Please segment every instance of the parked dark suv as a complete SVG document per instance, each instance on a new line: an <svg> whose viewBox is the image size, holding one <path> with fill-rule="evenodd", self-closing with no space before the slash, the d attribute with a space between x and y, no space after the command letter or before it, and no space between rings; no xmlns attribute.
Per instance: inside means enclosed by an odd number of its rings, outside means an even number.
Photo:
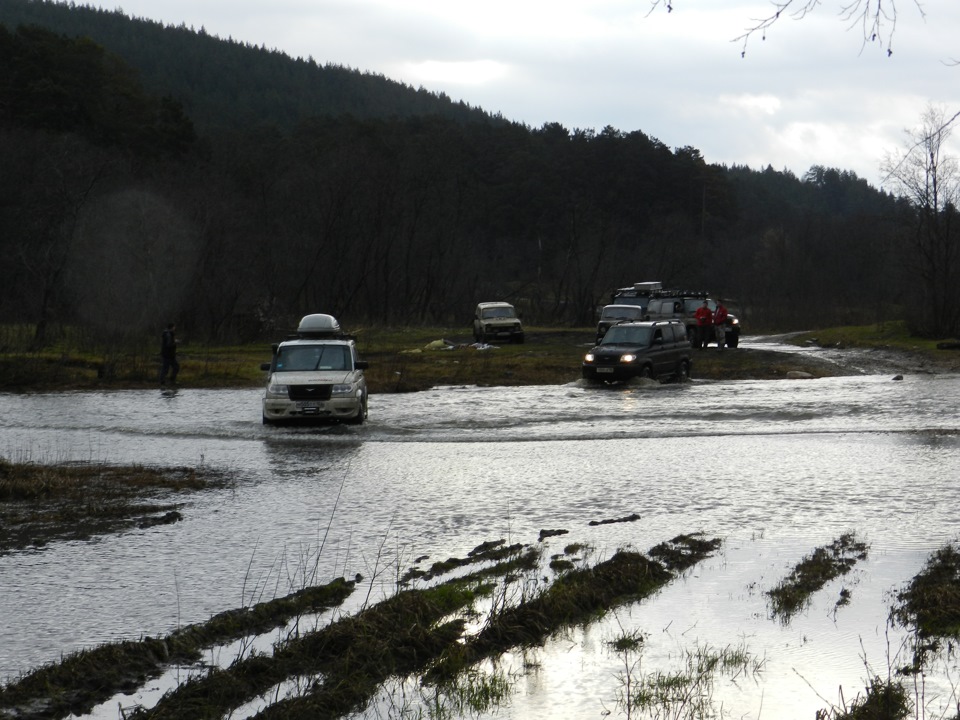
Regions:
<svg viewBox="0 0 960 720"><path fill-rule="evenodd" d="M596 343L599 344L602 340L607 330L612 326L621 322L642 320L644 315L644 308L639 305L620 305L615 304L604 306L601 311L597 326Z"/></svg>
<svg viewBox="0 0 960 720"><path fill-rule="evenodd" d="M649 300L644 318L651 320L662 320L675 319L682 320L687 327L689 336L696 341L697 323L695 315L698 308L706 301L711 313L716 313L717 303L704 292L660 291ZM717 343L719 347L738 348L741 330L740 322L737 316L728 312L722 336L712 334L708 341L702 345ZM722 338L723 345L719 344Z"/></svg>
<svg viewBox="0 0 960 720"><path fill-rule="evenodd" d="M683 322L671 320L620 323L609 328L601 342L585 355L582 365L582 377L587 380L618 381L635 377L685 380L690 377L691 363L691 349Z"/></svg>

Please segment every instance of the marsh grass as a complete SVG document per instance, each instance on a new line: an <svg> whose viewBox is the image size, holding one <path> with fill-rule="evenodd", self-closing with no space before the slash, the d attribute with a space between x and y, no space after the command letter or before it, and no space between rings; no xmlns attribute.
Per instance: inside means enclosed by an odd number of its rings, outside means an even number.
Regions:
<svg viewBox="0 0 960 720"><path fill-rule="evenodd" d="M947 544L933 552L919 573L902 589L895 594L895 601L890 612L891 621L912 631L911 639L912 659L909 665L900 668L900 674L918 676L923 674L926 666L934 659L945 654L949 656L955 654L957 641L960 637L960 552L954 544Z"/></svg>
<svg viewBox="0 0 960 720"><path fill-rule="evenodd" d="M463 673L436 693L435 711L430 714L435 718L457 718L484 713L505 703L509 697L513 687L514 679L495 666L490 669L472 668Z"/></svg>
<svg viewBox="0 0 960 720"><path fill-rule="evenodd" d="M467 559L486 564L467 574L421 589L401 589L394 595L314 630L289 634L274 646L272 655L253 653L190 679L167 694L152 709L138 708L125 716L140 718L220 718L260 698L270 699L258 718L340 717L363 710L390 684L416 678L429 717L441 718L486 711L508 701L514 678L497 666L498 657L510 650L537 647L562 629L594 622L614 607L645 598L710 553L718 544L691 536L678 536L669 545L685 548L671 559L675 572L640 552L620 551L593 566L564 571L551 582L539 576L542 549L488 541L475 548ZM0 691L0 710L41 708L45 717L63 717L67 711L83 711L121 690L132 690L145 678L157 675L164 664L196 662L203 648L280 625L298 614L340 604L356 584L340 580L320 588L308 588L289 596L216 616L207 623L191 626L161 638L108 645L65 658L64 662L35 671ZM486 617L467 632L481 602L487 605ZM293 695L280 696L280 688L297 689ZM451 563L451 572L467 565Z"/></svg>
<svg viewBox="0 0 960 720"><path fill-rule="evenodd" d="M399 580L399 585L406 587L416 580L429 581L454 570L489 561L500 562L508 561L516 569L527 568L535 566L539 555L536 551L523 552L524 546L517 544L506 546L504 540L485 542L469 552L467 558L460 558L452 557L442 561L436 561L426 570L414 567L409 569ZM505 567L499 564L498 568Z"/></svg>
<svg viewBox="0 0 960 720"><path fill-rule="evenodd" d="M523 596L521 602L499 605L479 633L450 649L431 669L425 679L429 682L445 682L482 660L496 657L514 647L539 646L548 638L564 628L597 620L614 607L644 599L676 577L675 573L692 566L709 555L719 546L719 541L687 542L695 536L679 536L672 543L687 548L673 559L673 572L662 564L640 553L621 550L610 558L591 567L568 569L558 575L554 581L532 596Z"/></svg>
<svg viewBox="0 0 960 720"><path fill-rule="evenodd" d="M522 671L509 671L492 661L468 670L443 687L422 685L417 677L393 678L383 684L378 694L362 712L362 717L383 719L403 718L407 720L459 720L463 718L478 717L486 713L498 714L499 710L509 703L515 683L522 675Z"/></svg>
<svg viewBox="0 0 960 720"><path fill-rule="evenodd" d="M873 677L862 695L857 695L848 705L844 702L838 707L817 711L815 720L904 720L909 717L913 709L906 690L899 682Z"/></svg>
<svg viewBox="0 0 960 720"><path fill-rule="evenodd" d="M192 679L164 698L152 709L139 711L132 717L145 718L220 718L235 707L265 693L291 676L315 677L306 695L281 699L262 711L260 718L337 717L362 708L389 677L406 675L422 671L427 663L460 637L464 622L461 618L447 619L450 614L470 606L478 596L490 591L491 585L467 581L452 581L440 586L422 590L405 590L352 616L342 618L321 629L288 639L277 646L272 657L256 655L238 661L228 668L215 670L203 677Z"/></svg>
<svg viewBox="0 0 960 720"><path fill-rule="evenodd" d="M924 567L896 597L897 603L892 611L893 618L902 626L915 628L921 638L926 639L938 637L949 638L960 638L960 551L951 543L935 551L928 559Z"/></svg>
<svg viewBox="0 0 960 720"><path fill-rule="evenodd" d="M719 649L699 645L691 650L684 651L681 669L643 673L641 659L643 645L634 634L621 636L611 645L623 659L625 670L618 676L621 686L616 703L629 719L633 717L691 719L723 717L714 698L717 679L723 676L733 683L744 676L754 680L762 673L764 663L751 655L745 644Z"/></svg>
<svg viewBox="0 0 960 720"><path fill-rule="evenodd" d="M663 563L667 569L678 573L682 572L717 550L722 544L719 539L707 539L700 533L678 535L673 539L658 544L649 551L649 555Z"/></svg>
<svg viewBox="0 0 960 720"><path fill-rule="evenodd" d="M76 463L51 465L26 462L10 462L0 458L0 553L31 547L40 547L54 541L84 539L137 527L146 527L179 521L184 502L171 502L203 489L228 486L229 482L224 476L209 469L178 468L118 467L92 463Z"/></svg>
<svg viewBox="0 0 960 720"><path fill-rule="evenodd" d="M119 692L130 692L138 688L146 679L159 676L166 667L176 664L198 662L204 649L280 627L296 616L317 612L340 605L354 591L354 583L338 579L326 585L306 588L287 596L218 614L205 623L186 626L166 636L107 644L68 655L59 662L43 666L0 688L0 715L9 710L13 717L64 717L69 713L82 714Z"/></svg>
<svg viewBox="0 0 960 720"><path fill-rule="evenodd" d="M805 556L777 586L766 592L771 600L773 615L785 622L809 603L811 596L830 581L847 573L854 567L857 561L866 559L869 545L857 540L854 533L846 533L828 545L816 548L810 555ZM837 605L848 604L850 593L842 591Z"/></svg>

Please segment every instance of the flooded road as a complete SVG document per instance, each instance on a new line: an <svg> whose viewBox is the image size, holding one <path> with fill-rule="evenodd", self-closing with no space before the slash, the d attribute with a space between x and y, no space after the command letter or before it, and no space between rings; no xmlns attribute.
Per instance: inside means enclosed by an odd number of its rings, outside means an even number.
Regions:
<svg viewBox="0 0 960 720"><path fill-rule="evenodd" d="M258 390L135 391L0 396L0 455L15 461L204 466L228 470L236 485L189 498L182 523L0 556L0 678L11 678L66 652L121 638L162 634L225 610L287 593L311 581L361 574L376 593L389 592L393 581L423 555L432 561L462 555L487 539L535 543L541 529L565 529L569 534L545 541L552 553L575 541L590 544L597 561L626 546L643 551L680 533L700 531L724 539L724 550L652 599L619 611L613 621L554 640L497 717L594 717L615 705L617 660L604 643L623 628L636 628L650 636L643 662L652 667L673 664L691 647L745 645L764 665L760 676L722 691L723 707L733 717L812 717L816 709L855 695L874 673L884 677L902 638L886 626L890 595L919 571L930 552L957 538L960 495L960 375L880 374L810 380L744 381L608 387L561 386L506 388L449 387L405 395L376 395L370 399L370 421L362 427L294 428L262 427ZM850 575L816 594L811 608L785 625L771 618L764 592L775 586L804 555L851 530L870 545L869 558ZM849 606L835 607L841 586L853 592ZM638 522L589 525L637 513ZM933 689L948 702L949 684Z"/></svg>

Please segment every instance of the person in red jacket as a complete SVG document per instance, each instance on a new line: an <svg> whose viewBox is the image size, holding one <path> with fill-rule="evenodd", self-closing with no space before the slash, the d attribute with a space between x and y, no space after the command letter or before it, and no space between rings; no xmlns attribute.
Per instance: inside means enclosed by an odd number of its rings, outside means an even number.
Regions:
<svg viewBox="0 0 960 720"><path fill-rule="evenodd" d="M728 311L718 298L716 308L713 319L716 339L719 349L723 349L725 345L725 335L726 323L728 316Z"/></svg>
<svg viewBox="0 0 960 720"><path fill-rule="evenodd" d="M699 348L706 347L710 343L710 338L713 333L713 314L709 307L707 300L704 300L702 306L698 308L694 315L697 325L697 337L692 346Z"/></svg>

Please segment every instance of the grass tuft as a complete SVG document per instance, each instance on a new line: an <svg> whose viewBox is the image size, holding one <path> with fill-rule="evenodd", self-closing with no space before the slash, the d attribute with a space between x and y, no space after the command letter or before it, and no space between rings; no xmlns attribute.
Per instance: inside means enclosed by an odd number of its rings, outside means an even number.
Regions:
<svg viewBox="0 0 960 720"><path fill-rule="evenodd" d="M904 625L914 625L922 637L960 637L960 552L952 545L946 545L936 551L928 560L924 568L897 597L899 604L894 611L894 617Z"/></svg>
<svg viewBox="0 0 960 720"><path fill-rule="evenodd" d="M811 596L831 580L847 573L854 567L857 561L867 559L868 545L857 540L854 533L846 533L829 545L817 548L797 564L788 576L775 587L767 592L772 602L773 614L786 622L809 602ZM840 599L849 602L849 590Z"/></svg>
<svg viewBox="0 0 960 720"><path fill-rule="evenodd" d="M885 681L878 677L874 677L866 689L865 694L854 699L848 708L844 707L817 711L815 720L904 720L910 716L912 708L905 688L897 682Z"/></svg>

